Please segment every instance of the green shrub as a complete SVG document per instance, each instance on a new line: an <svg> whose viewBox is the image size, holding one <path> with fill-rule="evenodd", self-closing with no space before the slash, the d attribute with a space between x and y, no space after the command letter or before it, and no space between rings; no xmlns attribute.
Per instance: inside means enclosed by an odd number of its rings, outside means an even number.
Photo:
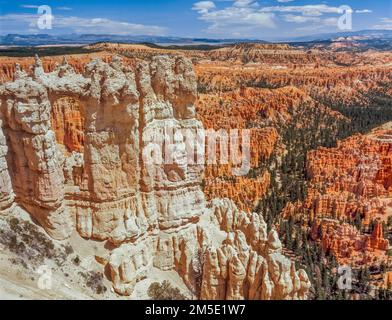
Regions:
<svg viewBox="0 0 392 320"><path fill-rule="evenodd" d="M174 288L170 283L170 282L165 280L161 283L155 282L151 284L148 290L148 296L153 300L187 300L187 297L182 294L178 288Z"/></svg>

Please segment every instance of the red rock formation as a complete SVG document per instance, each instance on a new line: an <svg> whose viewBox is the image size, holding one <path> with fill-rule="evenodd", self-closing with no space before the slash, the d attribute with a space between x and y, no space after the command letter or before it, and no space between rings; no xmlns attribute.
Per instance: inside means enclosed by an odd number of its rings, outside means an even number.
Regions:
<svg viewBox="0 0 392 320"><path fill-rule="evenodd" d="M387 272L385 275L384 284L384 288L387 289L391 288L392 286L392 272Z"/></svg>
<svg viewBox="0 0 392 320"><path fill-rule="evenodd" d="M106 62L110 62L114 55L106 52L95 52L97 53L85 54L77 54L66 56L56 56L46 57L42 58L42 66L45 72L52 72L56 67L58 65L62 63L65 58L68 64L78 73L83 73L85 67L91 60L99 58ZM17 65L19 65L21 69L30 74L32 70L31 70L30 66L35 62L33 57L20 58L12 57L0 57L0 83L11 81L16 71ZM124 58L124 64L135 66L135 59Z"/></svg>
<svg viewBox="0 0 392 320"><path fill-rule="evenodd" d="M235 177L224 179L222 175L217 174L212 178L206 178L205 186L204 189L207 199L211 200L215 198L228 198L232 199L239 209L249 212L256 206L259 199L263 197L268 190L270 183L270 175L268 171L265 171L261 177L255 178ZM211 167L207 165L206 170L207 174L211 172Z"/></svg>
<svg viewBox="0 0 392 320"><path fill-rule="evenodd" d="M320 148L308 154L307 170L310 181L310 186L307 198L304 202L298 202L294 204L288 204L283 213L283 217L297 216L314 222L310 232L312 239L320 242L325 251L330 251L341 263L364 264L380 263L386 259L386 253L389 248L389 242L384 238L382 223L387 221L388 217L392 215L390 207L391 202L392 150L392 142L389 129L380 128L367 135L356 135L338 143L337 148ZM372 234L362 234L355 227L344 222L357 220L361 220L362 225L366 228L372 221L378 221Z"/></svg>
<svg viewBox="0 0 392 320"><path fill-rule="evenodd" d="M319 220L317 219L314 224L311 231L311 238L315 241L320 241L324 251L333 254L341 264L348 263L352 265L359 265L371 263L375 263L379 264L387 259L385 254L389 247L389 241L385 239L382 230L382 223L377 223L373 232L371 235L362 235L355 227L345 223L341 224L338 220L323 219Z"/></svg>
<svg viewBox="0 0 392 320"><path fill-rule="evenodd" d="M322 182L327 185L329 190L338 192L347 191L355 194L359 196L372 197L390 194L392 171L392 144L389 140L381 138L389 132L380 131L374 134L376 135L364 136L357 135L339 143L337 148L331 149L322 148L308 154L308 163L307 168L308 174L314 183Z"/></svg>
<svg viewBox="0 0 392 320"><path fill-rule="evenodd" d="M80 102L70 97L65 97L56 101L53 106L51 115L52 117L52 127L56 135L57 142L65 146L68 152L76 151L77 152L82 152L84 148L84 133L85 127L83 114L81 110Z"/></svg>
<svg viewBox="0 0 392 320"><path fill-rule="evenodd" d="M337 148L320 148L309 153L307 159L307 172L311 182L308 197L304 203L296 204L291 204L286 208L284 213L286 217L297 212L311 212L314 217L323 216L342 219L354 219L358 214L362 216L363 224L367 225L373 220L380 218L386 221L388 209L389 199L392 195L391 191L392 165L392 141L386 139L389 130L380 129L366 136L357 135L339 142Z"/></svg>
<svg viewBox="0 0 392 320"><path fill-rule="evenodd" d="M279 138L278 133L275 127L286 126L290 124L297 113L306 110L311 112L317 108L318 112L324 111L331 116L343 119L341 115L330 110L323 106L318 104L304 92L292 87L273 90L267 89L243 88L231 92L218 95L212 94L200 94L197 104L197 111L198 117L203 123L205 127L217 130L243 129L250 128L251 132L251 169L256 169L268 160L277 147ZM238 206L245 210L252 210L254 205L265 193L268 189L269 183L269 172L257 172L258 178L247 177L246 179L233 177L230 166L217 166L207 166L205 177L205 192L209 198L231 194L238 194L232 197ZM302 126L307 126L308 118L304 117L297 125Z"/></svg>
<svg viewBox="0 0 392 320"><path fill-rule="evenodd" d="M198 117L206 128L215 130L246 129L249 127L247 122L256 121L258 109L262 107L255 99L255 104L250 108L251 103L248 99L255 95L262 98L262 94L251 89L247 89L222 97L200 95L197 106ZM212 199L216 197L231 197L240 208L251 212L259 199L263 197L269 186L269 172L261 172L259 177L237 177L232 174L232 167L229 165L221 165L207 165L205 173L205 187L204 189L208 199ZM272 127L261 128L263 129L250 128L250 157L252 169L258 168L261 164L268 160L275 148L278 140L277 130Z"/></svg>
<svg viewBox="0 0 392 320"><path fill-rule="evenodd" d="M319 58L312 64L305 60L303 65L293 64L271 59L269 63L250 64L244 68L243 64L201 61L196 66L200 91L207 93L218 93L232 91L243 86L270 88L279 88L287 86L294 86L301 89L319 101L326 101L333 105L340 106L370 106L372 92L383 93L390 96L391 92L387 89L391 79L391 65L392 57L391 53L358 54L353 62L349 62L346 66L336 65L328 59ZM331 60L338 62L337 58L332 55Z"/></svg>
<svg viewBox="0 0 392 320"><path fill-rule="evenodd" d="M372 233L368 246L373 249L379 250L383 250L385 251L389 249L389 242L388 240L384 238L383 228L381 223L379 222L378 221Z"/></svg>

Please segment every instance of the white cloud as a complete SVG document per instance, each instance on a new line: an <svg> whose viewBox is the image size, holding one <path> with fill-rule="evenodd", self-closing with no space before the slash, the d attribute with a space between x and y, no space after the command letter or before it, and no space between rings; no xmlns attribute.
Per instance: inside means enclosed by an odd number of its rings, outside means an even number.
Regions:
<svg viewBox="0 0 392 320"><path fill-rule="evenodd" d="M194 4L192 9L196 11L197 11L202 14L206 13L211 9L215 8L215 6L214 2L210 1L201 1Z"/></svg>
<svg viewBox="0 0 392 320"><path fill-rule="evenodd" d="M354 12L360 14L367 13L372 13L372 10L366 9L362 9L364 10L357 10Z"/></svg>
<svg viewBox="0 0 392 320"><path fill-rule="evenodd" d="M374 26L373 25L373 29L388 30L392 30L392 18L381 18L380 21L380 23Z"/></svg>
<svg viewBox="0 0 392 320"><path fill-rule="evenodd" d="M336 17L329 17L331 18L322 19L321 23L325 26L334 27L338 26L338 20L340 20Z"/></svg>
<svg viewBox="0 0 392 320"><path fill-rule="evenodd" d="M72 10L72 8L63 6L59 6L61 7L56 7L57 10L70 11Z"/></svg>
<svg viewBox="0 0 392 320"><path fill-rule="evenodd" d="M138 24L112 20L105 18L96 18L90 19L73 16L65 17L67 16L54 15L53 20L53 27L52 31L62 33L86 33L107 34L130 35L163 35L167 33L167 29L159 26ZM3 34L10 33L36 33L42 30L37 30L37 23L38 15L32 14L9 14L0 16L0 28Z"/></svg>
<svg viewBox="0 0 392 320"><path fill-rule="evenodd" d="M287 22L298 23L319 22L320 20L320 18L316 17L304 16L300 15L286 14L287 15L283 15L283 20Z"/></svg>
<svg viewBox="0 0 392 320"><path fill-rule="evenodd" d="M292 13L300 13L305 16L321 16L324 14L337 14L342 12L340 8L338 7L329 6L324 4L319 4L315 5L292 6L273 6L261 8L263 12L269 12Z"/></svg>
<svg viewBox="0 0 392 320"><path fill-rule="evenodd" d="M260 12L258 3L252 0L235 0L231 5L219 10L212 1L204 1L195 3L192 9L196 11L200 14L199 19L209 23L209 26L207 32L215 34L220 34L236 36L249 36L257 34L261 34L264 28L275 28L274 15L273 13Z"/></svg>
<svg viewBox="0 0 392 320"><path fill-rule="evenodd" d="M40 7L37 5L24 4L19 6L22 8L33 9L37 9Z"/></svg>
<svg viewBox="0 0 392 320"><path fill-rule="evenodd" d="M38 9L39 7L39 5L34 5L26 4L22 4L24 5L20 5L19 7L29 9ZM72 10L72 8L64 6L59 6L54 8L55 10L70 11Z"/></svg>
<svg viewBox="0 0 392 320"><path fill-rule="evenodd" d="M302 24L306 23L310 25L308 27L313 28L316 24L318 28L327 26L330 27L336 27L338 23L338 18L336 17L323 18L317 17L307 16L288 14L283 16L284 21L298 24Z"/></svg>
<svg viewBox="0 0 392 320"><path fill-rule="evenodd" d="M199 19L208 23L208 27L207 32L215 34L234 34L243 36L248 35L260 36L265 28L275 28L279 25L284 23L301 24L307 24L306 28L313 29L318 29L322 28L326 31L331 31L338 28L338 18L349 10L353 11L350 7L346 6L338 7L325 4L300 5L282 5L290 2L294 0L277 0L281 5L269 6L261 6L256 0L215 0L215 2L211 1L202 1L195 3L192 9L199 13ZM369 9L357 10L357 13L369 13Z"/></svg>
<svg viewBox="0 0 392 320"><path fill-rule="evenodd" d="M235 0L233 6L236 7L247 7L252 5L253 6L258 6L258 4L252 0Z"/></svg>
<svg viewBox="0 0 392 320"><path fill-rule="evenodd" d="M304 25L294 31L301 29L331 31L338 28L338 18L349 10L353 11L349 6L343 7L331 6L324 3L307 5L288 5L294 0L275 0L281 4L273 6L261 6L256 0L217 0L213 1L202 1L195 3L192 9L199 13L199 19L208 23L207 33L215 34L234 35L249 36L249 35L262 37L262 32L267 28L275 28L282 24ZM372 13L370 9L359 9L354 12L361 14ZM288 30L286 25L284 30Z"/></svg>

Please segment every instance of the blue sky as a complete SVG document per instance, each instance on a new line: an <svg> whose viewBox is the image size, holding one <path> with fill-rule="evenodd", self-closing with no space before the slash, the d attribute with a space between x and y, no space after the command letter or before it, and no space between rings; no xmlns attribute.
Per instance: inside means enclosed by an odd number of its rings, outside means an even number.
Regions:
<svg viewBox="0 0 392 320"><path fill-rule="evenodd" d="M352 24L353 30L369 29L392 29L392 0L333 0L329 1L315 0L218 0L208 1L186 0L112 0L108 1L98 0L72 1L74 0L10 1L0 0L0 34L15 33L25 34L34 33L62 34L77 33L92 33L146 35L165 35L191 37L226 38L242 38L249 37L261 39L269 39L339 31L338 22L343 13L338 8L343 5L348 5L352 10ZM53 20L52 29L41 29L37 28L38 14L36 8L41 5L49 5L52 11Z"/></svg>

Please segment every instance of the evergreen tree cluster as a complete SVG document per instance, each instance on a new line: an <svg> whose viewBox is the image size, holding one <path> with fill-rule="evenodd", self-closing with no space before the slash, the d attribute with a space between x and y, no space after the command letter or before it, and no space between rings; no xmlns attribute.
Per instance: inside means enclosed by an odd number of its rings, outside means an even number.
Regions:
<svg viewBox="0 0 392 320"><path fill-rule="evenodd" d="M283 242L286 248L292 251L296 258L296 263L307 271L312 283L313 290L312 294L314 299L328 299L335 300L351 298L355 293L362 299L390 299L392 295L391 290L377 290L371 295L369 268L365 267L358 270L353 270L353 288L351 292L340 290L337 285L339 277L337 273L337 262L333 256L323 251L319 244L309 240L308 236L311 225L308 221L295 221L293 217L286 221L282 219L281 212L289 202L303 201L307 197L308 181L306 171L306 156L309 151L322 147L335 147L338 140L344 139L358 133L365 133L387 122L392 121L392 97L381 94L375 93L369 95L372 107L351 107L328 105L334 110L339 112L349 119L349 121L331 116L327 111L321 111L316 116L313 110L304 106L299 113L295 114L289 125L279 129L282 142L286 147L286 153L282 156L275 154L266 162L260 165L260 171L269 169L271 173L271 185L268 193L258 204L256 211L263 215L270 230L273 225L278 225ZM363 231L362 216L359 212L350 222L363 232L371 232L373 226ZM379 272L387 272L387 266L380 266ZM384 227L392 227L392 217ZM298 123L303 123L306 118L306 126L298 126Z"/></svg>

